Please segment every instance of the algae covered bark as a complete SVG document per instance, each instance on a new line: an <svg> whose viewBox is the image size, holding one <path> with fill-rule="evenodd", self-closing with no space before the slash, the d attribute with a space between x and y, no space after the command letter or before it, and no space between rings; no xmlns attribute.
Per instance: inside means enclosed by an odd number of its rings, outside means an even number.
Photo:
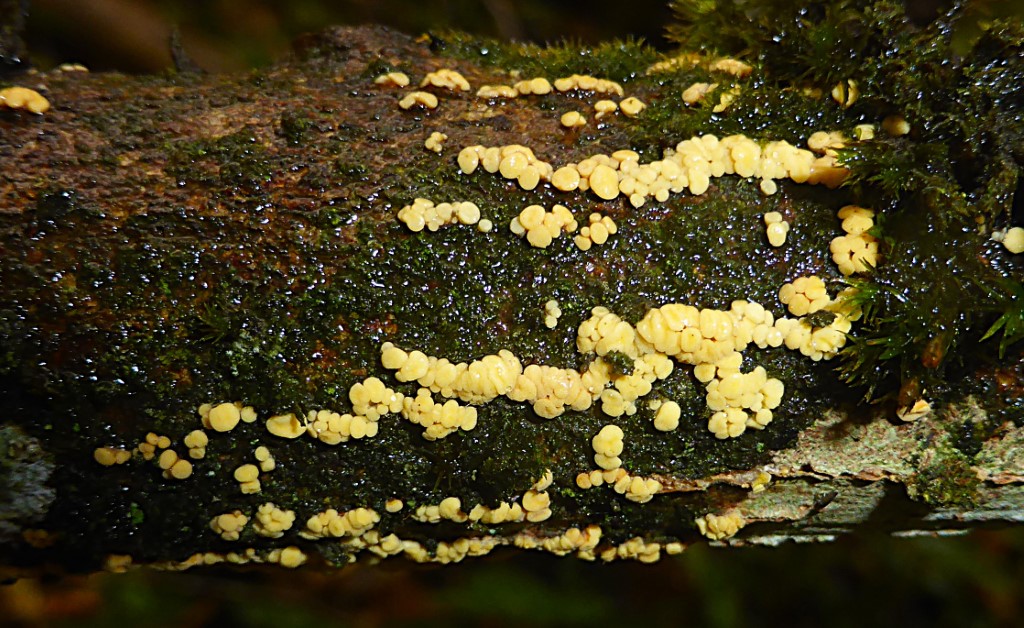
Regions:
<svg viewBox="0 0 1024 628"><path fill-rule="evenodd" d="M380 515L374 531L421 545L426 558L448 556L459 538L529 546L574 527L601 526L599 553L622 546L619 556L656 556L660 545L699 540L696 518L737 508L750 523L733 542L828 536L869 518L885 529L950 529L952 513L996 520L1018 517L1020 386L1020 264L988 236L1011 221L1020 172L1018 100L1008 89L1020 75L1020 25L1006 21L987 30L944 82L919 88L928 109L914 109L900 88L856 76L794 73L748 43L755 72L741 79L688 56L648 74L659 55L635 41L589 49L515 47L451 34L413 39L380 29L337 29L303 41L290 63L238 77L180 75L144 78L65 72L27 75L16 82L41 89L54 106L44 117L2 110L0 365L9 494L3 510L12 565L57 561L74 568L90 569L112 554L167 566L201 552L261 559L288 545L338 564L361 552L351 538L312 541L297 535L317 512L372 508ZM785 397L767 428L720 441L709 431L704 386L681 364L648 395L680 403L683 421L674 432L657 432L645 397L634 416L612 419L599 406L543 420L526 405L500 397L478 408L477 427L431 442L399 415L384 416L377 436L329 446L310 438L279 439L262 427L267 416L347 409L350 386L374 375L410 397L417 391L380 364L383 342L459 362L509 350L526 363L584 370L593 358L576 350L576 328L600 305L635 325L651 309L672 302L725 310L736 299L754 300L782 316L777 290L788 280L814 274L827 280L831 294L853 282L865 313L846 356L816 363L785 347L745 352L744 371L760 365L786 385ZM756 180L722 175L702 194L681 193L634 208L623 196L607 202L588 192L561 192L545 183L530 191L494 173L461 173L455 158L462 146L523 144L556 166L629 148L647 163L694 134L736 134L803 145L813 131L851 130L891 114L904 114L914 130L908 137L849 143L839 157L852 168L851 185L833 190L779 179L777 194L764 195ZM103 467L92 458L97 447L133 449L151 432L169 437L181 457L183 437L201 426L198 406L237 401L254 407L260 419L223 434L210 430L206 455L185 480L165 479L155 460ZM576 73L613 80L648 106L636 116L593 116L597 94L582 90L493 100L474 97L477 86ZM584 253L567 236L536 249L507 229L524 206L566 204L582 223L592 211L614 218L619 233ZM421 523L415 508L458 496L463 506L516 503L550 470L551 517L535 524ZM631 473L658 478L664 490L644 505L628 501L608 487L578 488L576 475L594 468L591 438L612 421L625 432L624 464ZM886 22L880 43L899 50L866 58L864 68L891 58L914 68L951 50L944 20L917 28L882 4L852 3L850 12ZM842 233L836 210L853 202L876 208L883 256L875 272L847 280L829 259L829 240ZM474 202L497 228L486 233L465 225L412 233L395 214L417 198ZM474 86L470 92L435 89L437 109L400 109L404 89L373 82L386 71L403 71L416 81L438 68L455 68ZM267 501L295 513L295 525L278 538L257 535L250 523L235 542L210 530L210 518L238 509L252 518ZM740 87L728 108L684 107L679 95L696 81ZM270 448L277 467L260 475L261 494L243 494L233 474L260 444ZM931 401L933 416L905 426L894 421L895 407L922 396ZM955 96L973 102L991 118L928 117ZM784 247L769 246L762 216L776 210L792 225ZM834 80L860 83L861 99L844 108L827 96ZM584 112L588 125L566 130L558 117L569 109ZM555 329L544 326L545 303L555 298L563 311ZM448 135L441 155L423 148L432 131ZM754 495L765 470L779 480ZM867 388L883 403L858 406ZM406 507L391 514L384 505L397 497ZM616 369L630 369L630 361L609 356Z"/></svg>

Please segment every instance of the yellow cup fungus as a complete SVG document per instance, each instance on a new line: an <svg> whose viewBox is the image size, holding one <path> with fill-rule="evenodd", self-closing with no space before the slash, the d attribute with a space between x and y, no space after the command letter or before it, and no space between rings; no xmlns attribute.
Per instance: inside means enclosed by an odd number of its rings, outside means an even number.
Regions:
<svg viewBox="0 0 1024 628"><path fill-rule="evenodd" d="M121 448L107 447L99 447L94 450L93 455L94 460L101 465L106 466L110 466L123 464L129 461L131 457L131 453L127 450Z"/></svg>
<svg viewBox="0 0 1024 628"><path fill-rule="evenodd" d="M622 460L618 457L623 451L623 430L615 424L607 424L592 439L592 446L595 452L594 459L596 464L603 469L614 469L620 467Z"/></svg>
<svg viewBox="0 0 1024 628"><path fill-rule="evenodd" d="M514 87L506 85L482 85L475 94L480 98L514 98L520 94Z"/></svg>
<svg viewBox="0 0 1024 628"><path fill-rule="evenodd" d="M668 401L661 404L656 413L654 421L654 427L660 431L670 431L674 430L678 427L681 414L681 409L677 402L672 401Z"/></svg>
<svg viewBox="0 0 1024 628"><path fill-rule="evenodd" d="M428 92L418 91L414 91L403 97L399 102L399 107L404 110L408 110L414 107L429 109L435 109L439 103L438 99L435 95Z"/></svg>
<svg viewBox="0 0 1024 628"><path fill-rule="evenodd" d="M712 83L698 82L691 85L682 92L682 100L686 105L691 106L703 101L707 96L718 87L718 83Z"/></svg>
<svg viewBox="0 0 1024 628"><path fill-rule="evenodd" d="M443 202L436 205L428 199L416 198L412 204L403 207L397 214L399 220L407 226L412 232L420 232L425 228L430 231L436 231L443 226L455 224L474 225L481 220L481 212L478 206L471 202Z"/></svg>
<svg viewBox="0 0 1024 628"><path fill-rule="evenodd" d="M635 117L646 108L646 105L636 97L629 97L619 102L619 107L624 115L628 117Z"/></svg>
<svg viewBox="0 0 1024 628"><path fill-rule="evenodd" d="M838 216L842 221L842 227L846 234L833 239L829 245L833 260L844 275L867 272L878 263L878 240L868 232L874 225L874 212L866 208L850 205L839 209Z"/></svg>
<svg viewBox="0 0 1024 628"><path fill-rule="evenodd" d="M201 459L205 457L206 451L209 441L207 434L203 430L197 429L191 432L183 439L183 443L189 450L189 457L195 459Z"/></svg>
<svg viewBox="0 0 1024 628"><path fill-rule="evenodd" d="M176 452L170 449L167 449L163 451L158 459L158 464L162 470L165 478L182 480L190 477L193 471L193 465L188 461L180 458Z"/></svg>
<svg viewBox="0 0 1024 628"><path fill-rule="evenodd" d="M282 549L272 550L268 555L268 561L279 564L283 567L290 568L296 568L302 565L307 561L307 557L301 549L295 546L289 546Z"/></svg>
<svg viewBox="0 0 1024 628"><path fill-rule="evenodd" d="M448 138L447 134L434 131L430 135L424 143L425 148L438 154L442 152L444 143Z"/></svg>
<svg viewBox="0 0 1024 628"><path fill-rule="evenodd" d="M849 79L845 81L841 81L834 86L831 91L831 95L833 99L844 108L849 108L858 100L860 92L858 84L854 79Z"/></svg>
<svg viewBox="0 0 1024 628"><path fill-rule="evenodd" d="M579 111L570 111L563 114L560 118L561 125L567 128L574 128L581 127L586 125L586 119Z"/></svg>
<svg viewBox="0 0 1024 628"><path fill-rule="evenodd" d="M0 107L5 107L11 109L23 109L35 114L42 114L50 109L50 104L48 100L36 91L28 88L14 86L0 89Z"/></svg>
<svg viewBox="0 0 1024 628"><path fill-rule="evenodd" d="M449 69L440 69L436 71L428 73L420 83L420 87L432 86L455 91L470 91L470 84L459 72Z"/></svg>
<svg viewBox="0 0 1024 628"><path fill-rule="evenodd" d="M901 116L895 115L890 115L883 119L882 127L885 132L891 136L897 137L906 135L910 133L911 127L907 120Z"/></svg>
<svg viewBox="0 0 1024 628"><path fill-rule="evenodd" d="M306 426L297 419L294 414L290 413L289 414L273 416L266 421L266 429L272 434L279 437L292 439L297 438L306 432Z"/></svg>
<svg viewBox="0 0 1024 628"><path fill-rule="evenodd" d="M800 277L789 283L784 284L779 291L779 298L782 303L787 305L789 312L795 316L802 316L822 310L831 303L824 281L815 275Z"/></svg>
<svg viewBox="0 0 1024 628"><path fill-rule="evenodd" d="M1020 227L1013 227L1004 231L993 233L993 239L998 242L1001 242L1008 252L1015 255L1024 252L1024 228Z"/></svg>
<svg viewBox="0 0 1024 628"><path fill-rule="evenodd" d="M585 251L589 250L595 244L603 244L607 241L609 236L617 233L617 225L610 217L601 215L600 213L595 212L590 214L588 220L588 224L581 229L578 235L574 236L574 242L580 250Z"/></svg>
<svg viewBox="0 0 1024 628"><path fill-rule="evenodd" d="M770 245L777 248L784 245L790 227L788 222L782 219L782 215L778 212L766 212L763 218L766 226L766 235Z"/></svg>
<svg viewBox="0 0 1024 628"><path fill-rule="evenodd" d="M209 526L212 531L221 536L222 539L229 541L237 541L242 530L250 519L239 510L235 511L218 515L210 520Z"/></svg>
<svg viewBox="0 0 1024 628"><path fill-rule="evenodd" d="M557 300L551 299L546 302L544 307L545 313L544 323L547 328L553 329L557 326L558 320L562 313Z"/></svg>
<svg viewBox="0 0 1024 628"><path fill-rule="evenodd" d="M514 84L515 90L521 95L531 95L529 94L544 95L552 93L552 85L548 80L542 77L536 77L536 78L520 81Z"/></svg>
<svg viewBox="0 0 1024 628"><path fill-rule="evenodd" d="M710 513L696 520L695 523L702 534L709 539L717 541L733 537L747 524L742 515L735 509L720 515Z"/></svg>
<svg viewBox="0 0 1024 628"><path fill-rule="evenodd" d="M616 82L606 79L602 79L587 75L574 74L567 77L556 78L552 84L557 91L562 92L577 90L614 94L622 97L624 93L622 86Z"/></svg>
<svg viewBox="0 0 1024 628"><path fill-rule="evenodd" d="M378 85L401 87L407 87L410 83L410 79L405 73L399 72L389 72L378 76L374 79L374 83Z"/></svg>
<svg viewBox="0 0 1024 628"><path fill-rule="evenodd" d="M273 471L276 467L276 461L267 447L261 445L256 448L254 455L259 464L260 470L263 472L268 472Z"/></svg>
<svg viewBox="0 0 1024 628"><path fill-rule="evenodd" d="M618 105L612 100L598 100L594 105L595 114L595 118L599 119L605 116L613 113L618 110Z"/></svg>
<svg viewBox="0 0 1024 628"><path fill-rule="evenodd" d="M537 248L545 248L550 245L552 241L563 233L573 233L579 225L565 206L555 204L549 212L539 205L531 205L524 209L517 217L513 218L510 224L511 231L516 235L525 236L530 245Z"/></svg>
<svg viewBox="0 0 1024 628"><path fill-rule="evenodd" d="M261 536L272 538L279 538L283 536L285 531L289 530L293 525L295 518L295 513L290 510L285 510L278 508L273 502L268 502L263 504L258 508L253 526L255 532Z"/></svg>

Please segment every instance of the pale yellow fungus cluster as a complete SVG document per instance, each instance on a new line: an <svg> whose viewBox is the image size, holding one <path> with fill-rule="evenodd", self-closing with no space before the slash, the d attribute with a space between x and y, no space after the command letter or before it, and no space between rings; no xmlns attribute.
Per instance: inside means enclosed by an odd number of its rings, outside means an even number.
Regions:
<svg viewBox="0 0 1024 628"><path fill-rule="evenodd" d="M82 72L87 73L89 72L88 68L84 65L79 63L62 63L56 69L62 72Z"/></svg>
<svg viewBox="0 0 1024 628"><path fill-rule="evenodd" d="M838 131L817 131L809 136L807 142L808 148L817 153L833 156L837 155L837 150L845 147L848 140L842 132Z"/></svg>
<svg viewBox="0 0 1024 628"><path fill-rule="evenodd" d="M900 408L897 411L897 417L904 422L913 422L931 413L932 407L930 403L924 399L918 399L915 403L908 407Z"/></svg>
<svg viewBox="0 0 1024 628"><path fill-rule="evenodd" d="M438 154L442 152L444 143L448 138L447 134L435 131L428 137L424 144L425 148Z"/></svg>
<svg viewBox="0 0 1024 628"><path fill-rule="evenodd" d="M844 275L867 272L878 263L878 240L868 232L874 225L874 212L870 209L849 205L839 209L838 216L842 221L842 227L846 234L833 239L829 245L833 260Z"/></svg>
<svg viewBox="0 0 1024 628"><path fill-rule="evenodd" d="M415 107L430 109L435 109L439 103L438 99L435 95L428 92L418 91L414 91L404 96L399 102L399 106L404 110L408 110Z"/></svg>
<svg viewBox="0 0 1024 628"><path fill-rule="evenodd" d="M832 88L831 93L832 98L844 108L851 107L858 99L860 93L858 83L852 79L839 82Z"/></svg>
<svg viewBox="0 0 1024 628"><path fill-rule="evenodd" d="M123 464L129 461L131 457L131 452L122 448L106 447L99 447L94 450L93 455L94 460L101 465L106 466L110 466Z"/></svg>
<svg viewBox="0 0 1024 628"><path fill-rule="evenodd" d="M574 242L579 249L583 251L587 251L595 244L600 245L605 243L610 235L617 233L617 224L608 216L603 216L599 213L595 212L588 217L588 225L581 228L579 234L574 237Z"/></svg>
<svg viewBox="0 0 1024 628"><path fill-rule="evenodd" d="M552 512L550 509L551 502L550 497L547 491L539 491L534 489L530 489L522 496L522 506L525 511L526 520L532 522L539 522L547 520L551 516Z"/></svg>
<svg viewBox="0 0 1024 628"><path fill-rule="evenodd" d="M257 420L257 414L251 406L245 406L240 402L233 403L222 403L215 406L211 404L203 404L196 410L201 418L204 428L214 430L218 432L228 432L235 428L239 422L251 423Z"/></svg>
<svg viewBox="0 0 1024 628"><path fill-rule="evenodd" d="M1010 254L1019 254L1024 252L1024 228L1020 227L1013 227L1005 230L995 232L991 235L993 240L1001 243Z"/></svg>
<svg viewBox="0 0 1024 628"><path fill-rule="evenodd" d="M603 99L598 101L594 104L595 116L596 119L600 119L617 111L618 109L618 105L614 100Z"/></svg>
<svg viewBox="0 0 1024 628"><path fill-rule="evenodd" d="M678 427L681 416L681 409L677 402L671 401L666 401L660 405L657 409L653 423L654 427L660 431L670 431L674 430Z"/></svg>
<svg viewBox="0 0 1024 628"><path fill-rule="evenodd" d="M621 428L614 424L607 424L592 439L591 443L595 452L594 461L601 469L610 470L620 468L622 463L620 456L624 448L623 438L624 434Z"/></svg>
<svg viewBox="0 0 1024 628"><path fill-rule="evenodd" d="M190 462L179 457L175 451L170 449L165 449L158 458L158 465L163 471L163 476L167 479L173 479L182 480L191 476L193 471L193 466Z"/></svg>
<svg viewBox="0 0 1024 628"><path fill-rule="evenodd" d="M593 553L599 544L602 536L602 529L597 525L590 525L582 530L574 527L567 530L561 535L544 538L536 546L557 556L564 556L575 552L581 558L592 561L595 557ZM523 540L515 542L517 546L525 546L529 544L524 536Z"/></svg>
<svg viewBox="0 0 1024 628"><path fill-rule="evenodd" d="M295 439L307 432L307 427L296 418L294 414L290 413L289 414L272 416L265 423L266 428L272 435L284 438Z"/></svg>
<svg viewBox="0 0 1024 628"><path fill-rule="evenodd" d="M742 515L736 510L732 510L728 512L720 515L710 513L700 518L695 521L702 535L712 540L718 541L733 537L747 524Z"/></svg>
<svg viewBox="0 0 1024 628"><path fill-rule="evenodd" d="M759 493L765 491L772 479L771 474L761 470L751 484L750 486L752 493Z"/></svg>
<svg viewBox="0 0 1024 628"><path fill-rule="evenodd" d="M736 59L727 57L714 59L708 66L709 70L723 72L730 74L736 77L741 78L748 76L753 70L752 66Z"/></svg>
<svg viewBox="0 0 1024 628"><path fill-rule="evenodd" d="M206 453L206 449L209 443L209 438L203 430L197 429L190 432L183 440L183 444L189 449L189 457L193 459L201 459L205 457Z"/></svg>
<svg viewBox="0 0 1024 628"><path fill-rule="evenodd" d="M371 438L377 435L379 428L377 421L371 421L368 417L358 414L342 414L328 410L320 410L307 413L306 433L328 445L336 445L354 439Z"/></svg>
<svg viewBox="0 0 1024 628"><path fill-rule="evenodd" d="M555 328L562 313L557 300L551 299L546 302L544 307L545 313L544 323L547 328L551 329Z"/></svg>
<svg viewBox="0 0 1024 628"><path fill-rule="evenodd" d="M259 464L260 470L263 472L268 472L273 471L276 467L276 461L267 447L262 445L257 447L254 452L254 456Z"/></svg>
<svg viewBox="0 0 1024 628"><path fill-rule="evenodd" d="M625 542L607 549L600 554L601 559L606 562L609 562L616 559L629 559L636 560L643 563L656 563L660 558L661 548L661 544L656 542L647 542L641 537L635 537Z"/></svg>
<svg viewBox="0 0 1024 628"><path fill-rule="evenodd" d="M530 94L543 95L552 93L552 85L546 78L540 77L519 81L514 84L513 87L519 95L532 95Z"/></svg>
<svg viewBox="0 0 1024 628"><path fill-rule="evenodd" d="M255 494L261 492L261 485L259 478L260 469L255 464L243 464L235 469L233 476L235 480L239 483L242 494Z"/></svg>
<svg viewBox="0 0 1024 628"><path fill-rule="evenodd" d="M278 564L286 568L296 568L302 565L307 561L307 557L301 549L295 546L290 546L280 549L274 549L267 554L267 562Z"/></svg>
<svg viewBox="0 0 1024 628"><path fill-rule="evenodd" d="M300 536L310 539L327 538L359 537L370 531L380 520L379 514L372 509L364 508L357 508L341 513L332 508L310 517L307 521L305 530L299 532Z"/></svg>
<svg viewBox="0 0 1024 628"><path fill-rule="evenodd" d="M706 404L714 412L708 425L709 429L720 439L735 437L743 433L746 428L763 429L773 418L772 412L781 402L785 387L780 380L768 377L764 368L759 366L749 373L740 373L737 364L735 369L718 366L716 377L707 383Z"/></svg>
<svg viewBox="0 0 1024 628"><path fill-rule="evenodd" d="M11 109L23 109L35 114L42 114L50 109L50 104L48 100L36 91L28 88L20 87L8 87L0 90L0 107L5 107Z"/></svg>
<svg viewBox="0 0 1024 628"><path fill-rule="evenodd" d="M212 518L209 523L210 529L227 541L237 541L249 518L238 509L230 513L225 513Z"/></svg>
<svg viewBox="0 0 1024 628"><path fill-rule="evenodd" d="M385 510L389 513L396 513L400 511L404 508L404 502L400 499L396 498L388 499L385 505Z"/></svg>
<svg viewBox="0 0 1024 628"><path fill-rule="evenodd" d="M560 118L561 125L568 128L574 128L581 127L586 125L586 118L579 111L570 111L563 114Z"/></svg>
<svg viewBox="0 0 1024 628"><path fill-rule="evenodd" d="M164 450L170 447L172 441L166 436L158 435L150 431L145 437L144 441L139 444L136 449L142 455L144 460L148 461L153 459L156 455L157 450Z"/></svg>
<svg viewBox="0 0 1024 628"><path fill-rule="evenodd" d="M898 115L890 115L883 119L882 126L883 130L892 137L897 137L906 135L910 133L911 127L904 117Z"/></svg>
<svg viewBox="0 0 1024 628"><path fill-rule="evenodd" d="M784 245L786 240L789 229L789 223L782 219L781 213L772 211L765 213L763 219L766 226L766 234L770 245L774 247L780 247Z"/></svg>
<svg viewBox="0 0 1024 628"><path fill-rule="evenodd" d="M595 470L578 474L576 478L576 483L579 488L584 489L606 485L611 486L619 495L624 495L627 500L639 503L647 503L664 487L657 479L638 476L632 476L624 469L620 467L615 467L610 469Z"/></svg>
<svg viewBox="0 0 1024 628"><path fill-rule="evenodd" d="M443 226L456 224L473 225L480 223L481 215L479 207L471 202L443 202L436 205L432 201L422 198L416 198L412 204L403 207L397 214L399 220L407 226L412 232L420 232L425 228L433 233Z"/></svg>
<svg viewBox="0 0 1024 628"><path fill-rule="evenodd" d="M780 289L778 295L780 301L788 307L789 312L795 316L803 316L823 309L831 303L824 280L814 275L804 277L800 277L791 282L784 284Z"/></svg>
<svg viewBox="0 0 1024 628"><path fill-rule="evenodd" d="M568 77L556 78L553 84L555 89L561 92L577 90L604 93L615 94L622 97L624 93L622 86L616 82L610 80L597 78L587 75L583 75L573 74Z"/></svg>
<svg viewBox="0 0 1024 628"><path fill-rule="evenodd" d="M713 91L718 87L718 83L695 82L682 92L682 99L685 104L689 106L695 105L701 102Z"/></svg>
<svg viewBox="0 0 1024 628"><path fill-rule="evenodd" d="M530 245L537 248L545 248L563 233L574 233L579 225L565 206L555 204L549 212L539 205L531 205L525 208L517 217L513 218L510 224L510 230L516 235L525 236Z"/></svg>
<svg viewBox="0 0 1024 628"><path fill-rule="evenodd" d="M410 79L405 73L399 72L389 72L378 76L374 79L374 83L380 85L400 87L407 87L410 83Z"/></svg>
<svg viewBox="0 0 1024 628"><path fill-rule="evenodd" d="M432 86L453 91L470 91L470 84L459 72L449 69L441 69L436 71L428 73L420 83L420 87Z"/></svg>
<svg viewBox="0 0 1024 628"><path fill-rule="evenodd" d="M450 399L443 403L435 403L428 388L420 388L416 397L405 397L401 415L411 422L424 428L423 438L429 441L441 439L459 430L469 431L475 428L477 423L477 408L460 405L455 399Z"/></svg>
<svg viewBox="0 0 1024 628"><path fill-rule="evenodd" d="M442 520L449 520L458 523L463 523L468 521L468 516L461 508L461 500L457 497L447 497L441 501L439 505L422 505L416 508L413 518L418 521L426 523L438 523Z"/></svg>
<svg viewBox="0 0 1024 628"><path fill-rule="evenodd" d="M498 147L470 146L461 150L457 161L464 174L472 174L480 165L489 173L499 172L505 179L515 179L524 190L534 190L541 181L550 181L554 170L550 163L537 159L532 150L525 146L515 144Z"/></svg>
<svg viewBox="0 0 1024 628"><path fill-rule="evenodd" d="M707 191L712 178L733 174L746 178L755 177L760 178L762 191L768 195L777 192L776 179L789 178L798 183L824 184L830 187L838 186L849 172L836 164L835 157L828 155L818 157L811 151L797 148L783 141L760 144L741 135L730 136L720 139L711 134L681 141L673 150L667 150L663 159L640 164L638 154L628 150L617 151L609 155L594 155L576 164L568 164L558 169L551 180L556 188L563 191L590 190L602 200L613 200L623 193L634 207L640 207L651 197L662 203L671 195L688 189L691 194L700 195Z"/></svg>
<svg viewBox="0 0 1024 628"><path fill-rule="evenodd" d="M509 351L503 350L470 363L453 364L445 358L440 359L426 355L419 351L405 352L387 341L381 348L382 365L387 369L396 370L395 377L402 382L417 381L419 385L447 398L457 397L468 403L481 404L511 392L516 381L523 371L519 360Z"/></svg>
<svg viewBox="0 0 1024 628"><path fill-rule="evenodd" d="M295 513L290 510L285 510L278 508L273 502L268 502L259 506L256 515L256 520L253 525L254 531L261 536L272 538L279 538L283 536L285 532L291 528L295 519Z"/></svg>
<svg viewBox="0 0 1024 628"><path fill-rule="evenodd" d="M646 105L636 97L628 97L619 102L619 107L623 114L629 117L635 117L646 108Z"/></svg>
<svg viewBox="0 0 1024 628"><path fill-rule="evenodd" d="M482 85L475 94L480 98L514 98L520 94L514 87L506 85Z"/></svg>

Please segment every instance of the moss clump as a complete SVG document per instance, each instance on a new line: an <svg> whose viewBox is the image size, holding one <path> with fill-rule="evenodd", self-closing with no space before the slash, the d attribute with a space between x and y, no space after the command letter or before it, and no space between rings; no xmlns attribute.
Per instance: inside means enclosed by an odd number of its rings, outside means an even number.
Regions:
<svg viewBox="0 0 1024 628"><path fill-rule="evenodd" d="M977 492L981 482L967 457L962 453L953 449L939 449L934 452L934 456L907 484L908 495L913 499L937 507L945 507L965 509L975 505L977 498Z"/></svg>

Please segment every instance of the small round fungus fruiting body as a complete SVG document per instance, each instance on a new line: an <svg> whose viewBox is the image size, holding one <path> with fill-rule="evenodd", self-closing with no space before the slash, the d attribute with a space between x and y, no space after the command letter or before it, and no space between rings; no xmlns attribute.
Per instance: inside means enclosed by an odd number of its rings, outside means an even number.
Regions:
<svg viewBox="0 0 1024 628"><path fill-rule="evenodd" d="M658 408L654 421L655 428L661 431L672 431L678 427L681 414L681 408L675 401L667 401Z"/></svg>
<svg viewBox="0 0 1024 628"><path fill-rule="evenodd" d="M0 106L6 107L12 109L23 109L35 114L42 114L50 109L50 104L48 100L40 94L34 90L16 86L0 89Z"/></svg>
<svg viewBox="0 0 1024 628"><path fill-rule="evenodd" d="M292 439L297 438L306 432L306 428L294 415L290 413L285 415L279 415L270 417L266 422L266 428L272 434L279 437Z"/></svg>
<svg viewBox="0 0 1024 628"><path fill-rule="evenodd" d="M396 498L388 499L385 505L385 510L389 513L396 513L402 510L404 506L404 502L401 500Z"/></svg>
<svg viewBox="0 0 1024 628"><path fill-rule="evenodd" d="M581 127L586 125L586 119L579 111L571 111L562 115L560 119L562 126L569 128L574 128Z"/></svg>
<svg viewBox="0 0 1024 628"><path fill-rule="evenodd" d="M1002 240L1003 246L1012 254L1017 254L1024 253L1024 228L1020 227L1014 227L1007 230Z"/></svg>
<svg viewBox="0 0 1024 628"><path fill-rule="evenodd" d="M272 562L275 562L286 568L296 568L302 565L307 561L307 557L301 549L295 546L291 546L272 552L273 556Z"/></svg>
<svg viewBox="0 0 1024 628"><path fill-rule="evenodd" d="M233 429L238 424L241 419L241 414L240 410L235 404L229 403L222 403L212 408L209 413L209 420L211 428L219 432L227 432Z"/></svg>
<svg viewBox="0 0 1024 628"><path fill-rule="evenodd" d="M634 97L630 97L623 100L619 103L619 106L624 115L628 117L634 117L646 108L646 105L638 99Z"/></svg>
<svg viewBox="0 0 1024 628"><path fill-rule="evenodd" d="M717 541L733 537L746 525L746 521L738 511L733 510L721 515L709 514L697 519L696 523L701 533L709 539Z"/></svg>
<svg viewBox="0 0 1024 628"><path fill-rule="evenodd" d="M227 541L237 541L242 530L249 520L240 510L236 510L231 513L225 513L212 518L209 523L210 529Z"/></svg>
<svg viewBox="0 0 1024 628"><path fill-rule="evenodd" d="M619 195L620 191L618 183L618 177L615 170L605 165L599 165L594 168L589 177L589 184L591 188L597 196L605 200L613 200Z"/></svg>
<svg viewBox="0 0 1024 628"><path fill-rule="evenodd" d="M897 137L909 134L911 127L904 117L898 115L889 115L882 121L882 127L889 136Z"/></svg>
<svg viewBox="0 0 1024 628"><path fill-rule="evenodd" d="M595 117L599 119L609 114L613 113L618 109L618 105L613 100L600 100L595 103L594 108L596 113Z"/></svg>

